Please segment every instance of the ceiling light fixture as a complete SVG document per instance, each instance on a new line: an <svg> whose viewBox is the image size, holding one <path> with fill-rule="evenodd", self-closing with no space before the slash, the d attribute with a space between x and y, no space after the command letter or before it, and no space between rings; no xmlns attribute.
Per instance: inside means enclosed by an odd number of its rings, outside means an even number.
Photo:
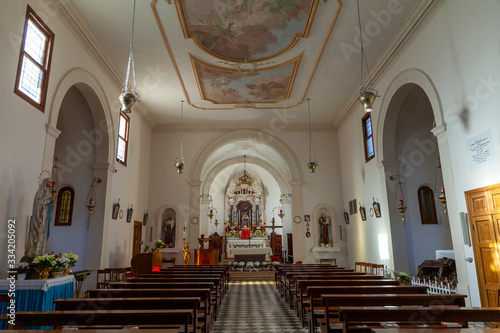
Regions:
<svg viewBox="0 0 500 333"><path fill-rule="evenodd" d="M182 171L185 166L183 155L182 137L183 131L183 105L184 101L182 99L181 102L181 117L180 130L180 134L179 145L175 162L175 166L177 169L177 173L182 175ZM179 151L180 153L180 158L179 155Z"/></svg>
<svg viewBox="0 0 500 333"><path fill-rule="evenodd" d="M361 81L360 94L358 98L364 108L365 112L373 112L373 104L376 98L376 97L380 97L377 90L373 89L372 85L372 81L365 54L364 49L363 40L363 36L361 24L360 11L359 0L357 0L357 4L358 18L360 38L361 50ZM369 79L367 83L368 88L365 87L364 78L364 68L366 65L366 71Z"/></svg>
<svg viewBox="0 0 500 333"><path fill-rule="evenodd" d="M119 97L120 102L122 106L120 111L126 113L131 113L131 107L136 103L134 102L139 101L139 95L136 91L136 85L134 64L133 53L133 41L135 21L135 14L136 0L134 0L133 10L132 27L130 49L129 58L128 63L126 77L122 91ZM130 72L132 68L133 86L131 91L128 90L128 84Z"/></svg>
<svg viewBox="0 0 500 333"><path fill-rule="evenodd" d="M317 162L312 141L311 121L310 116L310 100L308 97L307 102L308 100L308 105L309 125L310 138L309 153L309 159L308 166L310 173L315 173L315 170L318 165L319 167L319 163ZM314 159L312 159L312 152L314 152Z"/></svg>

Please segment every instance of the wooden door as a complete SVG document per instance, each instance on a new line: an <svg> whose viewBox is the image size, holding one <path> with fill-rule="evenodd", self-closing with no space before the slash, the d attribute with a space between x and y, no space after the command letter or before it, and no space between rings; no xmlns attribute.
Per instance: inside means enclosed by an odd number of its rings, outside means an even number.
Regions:
<svg viewBox="0 0 500 333"><path fill-rule="evenodd" d="M142 222L138 221L134 221L134 225L133 244L133 252L132 256L141 253L141 249L142 231Z"/></svg>
<svg viewBox="0 0 500 333"><path fill-rule="evenodd" d="M470 218L470 227L474 253L482 306L487 306L494 307L499 306L498 301L498 296L500 292L500 230L500 185L497 185L466 192L466 196L468 211Z"/></svg>
<svg viewBox="0 0 500 333"><path fill-rule="evenodd" d="M287 233L287 238L288 250L288 254L287 263L289 260L290 259L293 264L293 238L292 233Z"/></svg>

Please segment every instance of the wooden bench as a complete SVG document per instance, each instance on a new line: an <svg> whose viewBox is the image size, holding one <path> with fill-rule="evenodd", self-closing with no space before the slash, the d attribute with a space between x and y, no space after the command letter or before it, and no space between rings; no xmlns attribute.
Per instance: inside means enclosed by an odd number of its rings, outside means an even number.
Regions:
<svg viewBox="0 0 500 333"><path fill-rule="evenodd" d="M149 326L153 325L157 327L164 326L171 328L171 325L178 325L184 328L184 332L189 332L189 325L193 316L193 310L187 309L165 310L87 310L83 311L79 310L61 311L22 311L16 313L15 329L19 330L28 325L33 326L55 326L56 328L63 327L90 327L94 326L103 327L109 326L113 327L120 326Z"/></svg>
<svg viewBox="0 0 500 333"><path fill-rule="evenodd" d="M441 322L456 322L463 323L464 327L468 327L468 322L500 322L500 307L469 308L465 307L439 306L426 307L412 306L405 306L403 307L339 307L340 316L343 323L343 332L347 333L353 329L367 332L372 329L368 327L353 327L354 323L367 323L394 322L411 325L420 328L417 324L429 325L434 324L441 326Z"/></svg>
<svg viewBox="0 0 500 333"><path fill-rule="evenodd" d="M88 294L90 298L110 299L117 298L140 298L163 297L198 297L201 299L200 310L200 314L197 321L205 323L205 332L210 332L213 314L213 309L211 301L211 290L208 288L189 289L177 288L172 288L170 289L100 289L88 290Z"/></svg>
<svg viewBox="0 0 500 333"><path fill-rule="evenodd" d="M192 328L191 332L195 333L200 331L204 331L204 325L198 326L198 314L201 303L201 297L152 297L150 298L100 298L58 299L54 301L55 306L57 311L78 310L124 310L169 309L189 309L193 310Z"/></svg>
<svg viewBox="0 0 500 333"><path fill-rule="evenodd" d="M278 290L280 288L279 284L281 284L283 273L289 271L295 270L310 271L315 271L322 268L331 268L346 269L343 267L339 267L335 265L327 264L281 264L276 268L275 275L275 285Z"/></svg>
<svg viewBox="0 0 500 333"><path fill-rule="evenodd" d="M137 278L152 278L175 277L214 277L220 279L220 283L222 287L224 292L228 289L229 286L226 275L224 271L196 271L192 270L180 271L175 270L171 271L167 271L153 272L146 274L142 274Z"/></svg>
<svg viewBox="0 0 500 333"><path fill-rule="evenodd" d="M319 287L312 290L323 290L333 286L344 286L348 287L367 286L399 286L398 282L393 280L379 279L360 279L338 280L321 279L319 280L298 280L296 284L298 289L295 294L296 302L296 311L303 326L305 326L305 318L309 318L308 312L311 307L321 305L321 296L315 294L313 299L310 295L309 287ZM354 288L342 288L344 289L352 289ZM315 301L316 304L310 303Z"/></svg>
<svg viewBox="0 0 500 333"><path fill-rule="evenodd" d="M446 295L434 294L347 294L341 295L323 294L321 297L324 308L325 316L324 321L321 322L321 332L333 332L331 324L338 321L338 311L339 307L346 306L403 306L450 306L461 307L465 306L465 295L450 294ZM336 317L332 318L333 314Z"/></svg>
<svg viewBox="0 0 500 333"><path fill-rule="evenodd" d="M353 285L351 280L346 282L351 282L349 289L348 287L336 285L337 286L312 285L308 286L307 289L308 304L304 304L304 308L307 312L307 316L309 320L310 332L315 332L317 321L324 317L325 313L321 297L324 294L404 294L427 294L427 287L423 286L411 286L391 285ZM367 281L365 282L373 283L380 280Z"/></svg>
<svg viewBox="0 0 500 333"><path fill-rule="evenodd" d="M314 266L292 267L284 268L278 267L275 273L275 278L276 288L280 290L285 283L287 273L291 273L295 272L299 273L301 272L305 273L318 272L331 272L340 271L349 272L353 272L354 270L347 269L343 267L337 267L329 265L326 265L318 267Z"/></svg>

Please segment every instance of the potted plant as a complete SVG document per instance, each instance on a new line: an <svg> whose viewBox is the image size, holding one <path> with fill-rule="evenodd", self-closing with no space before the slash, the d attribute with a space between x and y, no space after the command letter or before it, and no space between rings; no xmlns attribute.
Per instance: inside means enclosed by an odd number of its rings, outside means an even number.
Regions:
<svg viewBox="0 0 500 333"><path fill-rule="evenodd" d="M49 272L53 269L56 264L55 260L54 255L50 254L44 254L46 255L37 256L33 259L32 264L35 268L35 269L39 274L39 279L44 280L48 278L49 274Z"/></svg>
<svg viewBox="0 0 500 333"><path fill-rule="evenodd" d="M411 278L408 274L404 272L400 272L398 275L397 279L399 280L402 285L409 285L411 280Z"/></svg>
<svg viewBox="0 0 500 333"><path fill-rule="evenodd" d="M16 271L17 279L18 281L22 281L26 279L26 276L29 272L29 263L24 262L20 262L16 268L14 270Z"/></svg>

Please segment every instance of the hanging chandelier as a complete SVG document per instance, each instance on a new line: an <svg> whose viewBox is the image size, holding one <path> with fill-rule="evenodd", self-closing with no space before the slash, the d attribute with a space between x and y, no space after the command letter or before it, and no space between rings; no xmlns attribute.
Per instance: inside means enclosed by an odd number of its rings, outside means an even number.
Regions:
<svg viewBox="0 0 500 333"><path fill-rule="evenodd" d="M392 181L396 181L396 201L400 200L399 201L396 205L396 207L400 213L402 217L402 221L405 222L405 213L407 209L404 197L403 189L402 188L402 184L400 181L399 175L391 175L390 178ZM398 196L398 195L398 190L399 188L400 196Z"/></svg>
<svg viewBox="0 0 500 333"><path fill-rule="evenodd" d="M360 35L361 53L361 75L360 94L358 99L363 106L365 112L369 112L373 111L373 104L376 98L376 97L380 97L377 90L373 89L372 85L372 81L365 54L364 49L363 40L363 36L361 24L360 11L359 0L357 0L357 7L359 30ZM366 87L364 80L364 68L366 65L366 71L368 75L368 81Z"/></svg>
<svg viewBox="0 0 500 333"><path fill-rule="evenodd" d="M132 107L137 100L139 103L139 95L136 91L136 85L134 64L133 53L133 42L135 22L135 14L136 0L134 0L133 9L132 27L130 49L126 77L122 91L122 92L119 98L121 105L121 112L130 113ZM133 86L131 90L128 89L128 84L129 80L130 70L132 70Z"/></svg>
<svg viewBox="0 0 500 333"><path fill-rule="evenodd" d="M309 148L309 159L308 166L310 173L315 173L315 170L318 165L319 167L319 164L316 159L316 158L312 141L311 121L310 114L310 98L307 99L308 103L309 129L309 137L310 141ZM314 160L312 157L312 152L314 152Z"/></svg>
<svg viewBox="0 0 500 333"><path fill-rule="evenodd" d="M182 99L181 101L181 117L180 130L180 134L179 145L175 162L175 166L178 174L182 174L182 172L185 166L185 164L183 156L182 135L183 135L183 105L184 101Z"/></svg>

